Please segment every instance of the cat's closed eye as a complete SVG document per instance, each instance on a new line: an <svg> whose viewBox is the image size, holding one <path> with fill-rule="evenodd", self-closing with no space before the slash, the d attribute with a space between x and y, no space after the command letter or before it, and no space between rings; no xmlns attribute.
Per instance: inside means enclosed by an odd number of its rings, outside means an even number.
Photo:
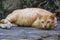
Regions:
<svg viewBox="0 0 60 40"><path fill-rule="evenodd" d="M41 21L41 23L44 23L44 21Z"/></svg>
<svg viewBox="0 0 60 40"><path fill-rule="evenodd" d="M47 23L50 23L50 21L47 21Z"/></svg>

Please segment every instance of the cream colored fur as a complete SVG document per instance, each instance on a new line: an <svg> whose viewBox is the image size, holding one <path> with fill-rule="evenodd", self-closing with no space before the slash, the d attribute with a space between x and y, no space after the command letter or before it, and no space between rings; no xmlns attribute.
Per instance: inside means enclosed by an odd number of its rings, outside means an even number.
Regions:
<svg viewBox="0 0 60 40"><path fill-rule="evenodd" d="M17 26L17 25L21 25L21 26L33 26L38 28L42 27L40 23L40 18L42 18L42 16L48 15L51 16L52 14L52 13L46 10L40 8L25 8L25 9L18 9L18 10L13 11L12 13L9 14L8 16L3 20L6 21L5 24L6 24L6 26L4 24L0 24L0 26L1 28L5 28L5 27L10 28L11 26L15 26L16 25ZM56 17L55 16L54 23L55 23L54 26L55 26L56 23ZM9 25L7 26L7 24ZM15 25L12 24L15 24ZM7 21L6 20L7 20ZM3 25L3 26L2 26Z"/></svg>

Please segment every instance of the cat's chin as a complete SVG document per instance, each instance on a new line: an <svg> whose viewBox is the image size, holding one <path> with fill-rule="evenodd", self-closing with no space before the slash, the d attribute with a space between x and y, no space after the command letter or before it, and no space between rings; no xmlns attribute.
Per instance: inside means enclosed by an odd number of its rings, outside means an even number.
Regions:
<svg viewBox="0 0 60 40"><path fill-rule="evenodd" d="M42 28L40 29L47 30L52 30L54 28Z"/></svg>
<svg viewBox="0 0 60 40"><path fill-rule="evenodd" d="M52 30L52 28L44 28L44 30Z"/></svg>

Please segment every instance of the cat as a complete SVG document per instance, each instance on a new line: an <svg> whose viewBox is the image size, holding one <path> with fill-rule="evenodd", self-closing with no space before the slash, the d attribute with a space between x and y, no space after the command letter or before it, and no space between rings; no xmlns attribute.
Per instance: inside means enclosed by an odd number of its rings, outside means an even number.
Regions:
<svg viewBox="0 0 60 40"><path fill-rule="evenodd" d="M50 28L54 28L56 26L57 22L56 13L52 13L44 9L38 8L27 8L23 9L19 9L15 10L11 13L4 19L1 20L0 23L1 21L0 26L1 28L5 28L9 29L13 26L19 26L17 25L24 26L31 26L37 28L43 28L47 29Z"/></svg>

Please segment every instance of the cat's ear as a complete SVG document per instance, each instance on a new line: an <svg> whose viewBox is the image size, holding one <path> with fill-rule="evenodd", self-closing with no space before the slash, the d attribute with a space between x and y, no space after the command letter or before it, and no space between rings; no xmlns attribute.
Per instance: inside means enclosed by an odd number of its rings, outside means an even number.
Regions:
<svg viewBox="0 0 60 40"><path fill-rule="evenodd" d="M53 13L51 16L52 20L53 19L56 17L56 13Z"/></svg>
<svg viewBox="0 0 60 40"><path fill-rule="evenodd" d="M42 15L37 13L37 16L40 20L42 17Z"/></svg>

